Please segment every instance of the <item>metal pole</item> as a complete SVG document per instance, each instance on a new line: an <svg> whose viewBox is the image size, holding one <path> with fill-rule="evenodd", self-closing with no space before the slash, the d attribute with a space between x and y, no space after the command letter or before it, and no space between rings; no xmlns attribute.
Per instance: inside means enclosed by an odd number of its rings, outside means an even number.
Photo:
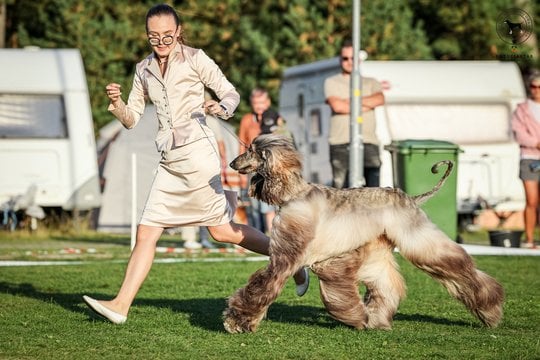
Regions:
<svg viewBox="0 0 540 360"><path fill-rule="evenodd" d="M349 169L349 183L350 187L360 187L364 185L364 176L363 172L364 166L364 160L363 156L364 150L362 135L362 122L363 124L361 101L362 103L362 82L360 74L359 60L360 56L360 19L361 11L360 0L353 0L353 55L354 53L353 70L351 77L350 100L350 146Z"/></svg>

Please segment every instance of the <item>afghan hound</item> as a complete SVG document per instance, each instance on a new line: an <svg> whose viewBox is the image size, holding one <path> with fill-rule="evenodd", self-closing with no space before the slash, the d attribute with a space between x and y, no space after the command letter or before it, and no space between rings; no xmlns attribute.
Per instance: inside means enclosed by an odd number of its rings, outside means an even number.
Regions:
<svg viewBox="0 0 540 360"><path fill-rule="evenodd" d="M365 188L339 189L308 183L303 179L301 157L288 138L276 135L261 135L255 139L248 151L237 157L230 166L243 174L253 174L249 188L249 195L278 207L271 232L269 265L252 274L246 286L236 291L228 300L228 305L224 312L224 327L229 333L254 332L271 304L279 295L287 280L300 267L309 266L319 279L321 299L330 315L337 320L358 329L390 329L400 301L404 298L406 287L392 252L396 246L402 256L440 282L454 298L460 301L487 327L496 327L502 318L503 288L496 280L476 268L471 257L458 244L451 240L431 222L419 206L437 192L450 174L453 165L451 161L443 161L433 165L432 172L436 174L438 165L447 165L446 172L431 191L417 196L409 196L400 189L390 188ZM359 292L359 283L366 285L366 293L362 299Z"/></svg>

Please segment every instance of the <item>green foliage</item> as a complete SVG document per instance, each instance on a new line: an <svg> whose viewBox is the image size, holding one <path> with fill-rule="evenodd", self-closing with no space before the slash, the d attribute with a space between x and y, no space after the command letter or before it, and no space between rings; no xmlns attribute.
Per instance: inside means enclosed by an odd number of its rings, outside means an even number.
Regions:
<svg viewBox="0 0 540 360"><path fill-rule="evenodd" d="M254 85L268 88L276 104L282 71L287 67L335 56L343 39L351 37L352 23L352 0L203 0L168 1L180 13L188 45L204 49L219 65L244 98L238 113L249 112L248 96ZM119 0L114 2L92 2L80 0L22 0L6 2L8 18L6 33L8 46L75 47L81 50L86 68L95 123L98 129L113 118L106 110L107 99L103 91L106 84L112 81L122 84L124 97L129 93L135 64L150 51L146 41L144 25L146 11L155 2ZM513 0L474 1L392 0L372 0L361 2L361 44L368 52L371 59L387 60L414 59L493 59L499 54L511 51L498 37L494 27L497 17L502 10L517 6ZM536 20L535 34L540 35L540 6L533 2L525 2L526 9ZM524 71L533 65L532 60L526 59L519 64ZM536 45L532 43L533 48L521 47L522 52L534 51Z"/></svg>
<svg viewBox="0 0 540 360"><path fill-rule="evenodd" d="M416 21L422 25L428 39L428 43L436 59L447 60L491 60L496 59L498 54L511 53L516 50L500 39L496 31L496 23L500 14L506 10L513 8L521 8L534 17L534 8L538 6L533 2L520 2L512 0L496 0L490 1L446 0L442 1L420 0L409 0L409 4L415 15ZM533 60L526 58L517 58L517 62L524 71L533 66ZM520 45L519 50L521 54L528 54L538 50L526 45ZM540 19L537 14L535 24L540 24ZM538 35L539 26L537 25L535 29Z"/></svg>
<svg viewBox="0 0 540 360"><path fill-rule="evenodd" d="M16 15L16 28L8 29L8 37L16 38L16 47L35 46L46 48L80 48L86 71L94 119L97 129L112 119L106 109L108 101L104 93L104 87L110 80L123 84L125 93L129 90L135 62L145 54L144 16L147 6L143 3L121 7L117 3L105 2L91 2L76 0L58 0L30 1L17 1L8 11Z"/></svg>
<svg viewBox="0 0 540 360"><path fill-rule="evenodd" d="M421 27L421 23L413 23L414 15L411 9L405 2L398 0L390 1L370 1L366 3L362 10L362 44L372 59L389 60L405 60L432 59L431 51L427 43L427 38Z"/></svg>

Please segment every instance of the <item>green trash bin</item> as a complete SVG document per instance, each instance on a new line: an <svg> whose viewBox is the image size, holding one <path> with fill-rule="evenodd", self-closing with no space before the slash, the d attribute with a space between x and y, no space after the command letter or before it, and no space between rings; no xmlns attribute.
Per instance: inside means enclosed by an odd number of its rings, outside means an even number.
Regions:
<svg viewBox="0 0 540 360"><path fill-rule="evenodd" d="M446 182L436 195L421 206L431 220L453 240L458 240L457 186L457 160L460 150L458 145L446 141L430 140L404 140L392 142L384 148L392 153L393 174L394 186L401 189L411 195L417 195L429 191L434 187L446 170L443 164L436 175L431 172L431 167L440 160L451 160L454 164L453 170Z"/></svg>

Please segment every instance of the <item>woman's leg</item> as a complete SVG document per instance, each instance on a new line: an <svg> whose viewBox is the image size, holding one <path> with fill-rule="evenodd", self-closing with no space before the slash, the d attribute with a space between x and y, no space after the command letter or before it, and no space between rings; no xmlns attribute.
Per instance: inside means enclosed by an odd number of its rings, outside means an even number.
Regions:
<svg viewBox="0 0 540 360"><path fill-rule="evenodd" d="M100 303L111 310L123 315L127 315L130 307L137 293L148 274L151 268L154 259L157 242L163 232L163 228L143 225L139 225L137 231L137 237L135 246L133 250L126 269L123 282L118 293L115 298L109 301L100 301Z"/></svg>
<svg viewBox="0 0 540 360"><path fill-rule="evenodd" d="M534 244L534 233L535 227L537 223L537 216L539 201L539 182L535 181L527 180L523 181L525 191L526 203L524 214L524 218L526 239L529 244Z"/></svg>
<svg viewBox="0 0 540 360"><path fill-rule="evenodd" d="M241 246L251 251L265 255L269 255L269 246L270 240L268 236L256 229L247 225L239 224L232 222L226 224L208 227L209 232L216 241L221 242L230 243ZM303 284L305 281L305 273L302 267L294 276L295 284Z"/></svg>
<svg viewBox="0 0 540 360"><path fill-rule="evenodd" d="M269 255L269 237L260 231L248 225L238 224L231 221L230 223L214 226L209 226L208 229L212 237L219 242L229 243L241 246L251 251L265 255Z"/></svg>

